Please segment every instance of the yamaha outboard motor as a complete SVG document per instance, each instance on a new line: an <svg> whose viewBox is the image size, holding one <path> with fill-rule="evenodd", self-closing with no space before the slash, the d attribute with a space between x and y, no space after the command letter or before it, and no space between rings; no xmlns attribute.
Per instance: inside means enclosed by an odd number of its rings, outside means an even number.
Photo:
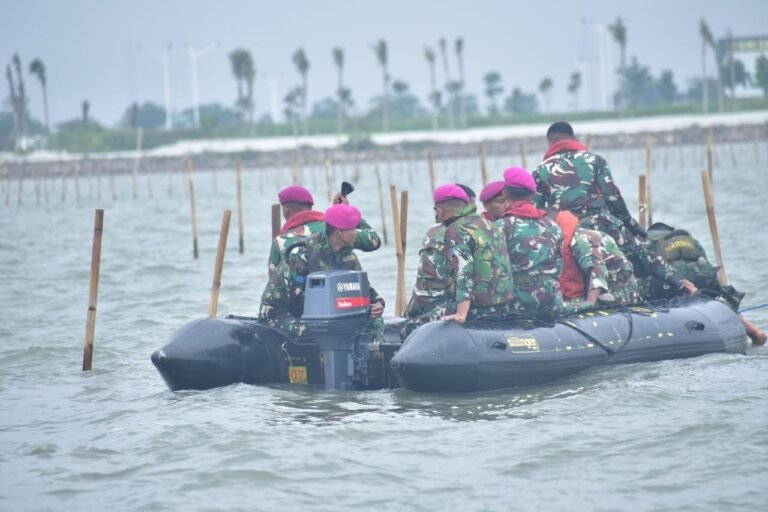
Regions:
<svg viewBox="0 0 768 512"><path fill-rule="evenodd" d="M355 388L354 383L366 379L363 357L356 353L363 347L367 359L368 328L370 321L370 309L369 286L367 275L364 271L331 270L311 273L306 278L304 309L302 321L306 329L306 333L315 339L323 354L325 386L326 390L345 390Z"/></svg>

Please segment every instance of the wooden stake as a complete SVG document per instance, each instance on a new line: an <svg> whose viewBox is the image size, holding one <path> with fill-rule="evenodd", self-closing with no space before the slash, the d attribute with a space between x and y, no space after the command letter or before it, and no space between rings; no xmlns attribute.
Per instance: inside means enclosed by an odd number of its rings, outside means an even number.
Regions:
<svg viewBox="0 0 768 512"><path fill-rule="evenodd" d="M298 153L294 153L292 161L292 184L296 185L300 184L300 167L299 162Z"/></svg>
<svg viewBox="0 0 768 512"><path fill-rule="evenodd" d="M221 276L223 265L224 257L226 250L231 214L231 210L224 210L215 263L209 311L209 318L216 318L219 295L221 284Z"/></svg>
<svg viewBox="0 0 768 512"><path fill-rule="evenodd" d="M403 272L397 286L401 293L401 307L400 316L404 316L407 304L407 300L404 268L407 248L407 234L408 212L408 190L401 191L400 200L400 214L399 218L400 228L400 235L403 258Z"/></svg>
<svg viewBox="0 0 768 512"><path fill-rule="evenodd" d="M191 158L187 160L187 173L189 194L191 206L192 229L193 239L193 258L197 259L199 255L198 248L198 235L196 215L194 187Z"/></svg>
<svg viewBox="0 0 768 512"><path fill-rule="evenodd" d="M646 216L647 212L647 204L646 193L647 189L646 180L646 175L638 175L638 185L639 197L638 201L639 213L638 218L640 225L644 228L648 227L647 226Z"/></svg>
<svg viewBox="0 0 768 512"><path fill-rule="evenodd" d="M430 179L430 193L434 191L436 187L435 180L435 170L433 156L431 149L428 152L429 175Z"/></svg>
<svg viewBox="0 0 768 512"><path fill-rule="evenodd" d="M134 160L133 172L132 174L133 196L134 200L137 199L137 176L139 167L140 159L140 153L142 145L143 135L143 129L138 127L137 135L136 150L136 154ZM191 167L191 160L190 165Z"/></svg>
<svg viewBox="0 0 768 512"><path fill-rule="evenodd" d="M97 209L95 212L95 217L91 265L88 308L86 328L84 342L84 350L82 371L90 371L92 366L97 301L100 266L101 244L103 227L104 209Z"/></svg>
<svg viewBox="0 0 768 512"><path fill-rule="evenodd" d="M724 267L719 236L715 214L713 193L709 176L709 172L705 170L701 174L702 183L704 192L707 215L716 257L716 264L720 267L718 277L721 284L727 285L728 281Z"/></svg>
<svg viewBox="0 0 768 512"><path fill-rule="evenodd" d="M278 203L272 205L271 210L271 215L272 237L273 239L277 237L280 233L281 225L281 205Z"/></svg>
<svg viewBox="0 0 768 512"><path fill-rule="evenodd" d="M646 178L645 176L646 186L645 188L646 192L646 205L647 225L653 225L652 185L652 173L653 169L652 146L652 141L651 137L647 137L646 142Z"/></svg>
<svg viewBox="0 0 768 512"><path fill-rule="evenodd" d="M236 174L237 196L238 226L238 233L239 253L244 254L244 233L242 205L242 191L241 168L241 161L238 157L236 164Z"/></svg>
<svg viewBox="0 0 768 512"><path fill-rule="evenodd" d="M377 152L375 155L375 170L376 174L380 208L380 212L382 228L382 234L383 240L385 245L388 245L387 228L385 213L384 200L380 168L379 154Z"/></svg>
<svg viewBox="0 0 768 512"><path fill-rule="evenodd" d="M101 188L102 174L103 170L101 166L100 165L97 169L97 201L101 202Z"/></svg>
<svg viewBox="0 0 768 512"><path fill-rule="evenodd" d="M707 169L709 176L709 180L710 184L713 183L713 132L711 127L707 131L706 153Z"/></svg>
<svg viewBox="0 0 768 512"><path fill-rule="evenodd" d="M482 142L479 147L480 160L481 170L481 177L483 186L487 185L488 181L487 168L486 164L485 151Z"/></svg>
<svg viewBox="0 0 768 512"><path fill-rule="evenodd" d="M79 203L80 199L79 175L79 171L80 171L79 165L77 165L76 164L74 173L75 185L75 191L76 203Z"/></svg>
<svg viewBox="0 0 768 512"><path fill-rule="evenodd" d="M519 145L521 164L522 168L527 169L526 156L526 149L525 142L521 141Z"/></svg>
<svg viewBox="0 0 768 512"><path fill-rule="evenodd" d="M592 143L592 138L591 134L588 134L586 137L585 145L587 149L587 151L591 151Z"/></svg>
<svg viewBox="0 0 768 512"><path fill-rule="evenodd" d="M324 163L326 182L327 196L328 204L331 204L333 196L333 177L332 173L330 156L328 151L326 151L324 157Z"/></svg>
<svg viewBox="0 0 768 512"><path fill-rule="evenodd" d="M403 297L402 290L399 285L404 278L404 256L402 244L400 223L399 216L399 210L397 202L397 193L395 184L390 184L390 193L392 213L393 223L393 230L395 238L395 246L397 262L396 292L395 313L396 316L402 316L403 306Z"/></svg>
<svg viewBox="0 0 768 512"><path fill-rule="evenodd" d="M110 186L112 198L113 201L117 199L116 193L115 178L115 171L110 164L108 167L108 171L110 175Z"/></svg>
<svg viewBox="0 0 768 512"><path fill-rule="evenodd" d="M62 203L65 203L66 199L67 186L66 181L66 170L62 170L61 176L62 192L61 199Z"/></svg>
<svg viewBox="0 0 768 512"><path fill-rule="evenodd" d="M49 204L49 193L48 184L49 172L50 171L46 170L43 179L43 185L45 204Z"/></svg>

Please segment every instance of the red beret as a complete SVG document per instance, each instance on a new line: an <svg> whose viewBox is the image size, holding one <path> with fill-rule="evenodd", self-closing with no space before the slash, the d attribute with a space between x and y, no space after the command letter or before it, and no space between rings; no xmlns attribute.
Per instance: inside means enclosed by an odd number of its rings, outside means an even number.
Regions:
<svg viewBox="0 0 768 512"><path fill-rule="evenodd" d="M522 167L513 167L505 170L504 175L504 182L506 186L513 188L526 189L534 193L537 191L536 183L530 173Z"/></svg>
<svg viewBox="0 0 768 512"><path fill-rule="evenodd" d="M479 197L480 201L483 202L490 201L498 195L504 190L505 182L503 181L493 181L495 182L488 183L482 190Z"/></svg>
<svg viewBox="0 0 768 512"><path fill-rule="evenodd" d="M361 220L361 214L358 209L352 206L344 204L338 204L330 207L325 211L324 216L326 224L338 229L350 229L357 228Z"/></svg>
<svg viewBox="0 0 768 512"><path fill-rule="evenodd" d="M434 203L436 204L451 199L458 199L467 203L469 203L470 199L464 190L456 184L445 184L436 188L433 195Z"/></svg>
<svg viewBox="0 0 768 512"><path fill-rule="evenodd" d="M282 204L288 202L295 202L305 204L311 206L315 203L309 190L299 185L291 185L281 190L278 195L279 201Z"/></svg>

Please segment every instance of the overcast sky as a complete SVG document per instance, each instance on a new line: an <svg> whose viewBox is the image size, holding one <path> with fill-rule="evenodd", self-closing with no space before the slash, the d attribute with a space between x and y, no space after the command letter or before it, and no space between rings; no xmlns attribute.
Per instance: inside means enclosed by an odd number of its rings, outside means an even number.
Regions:
<svg viewBox="0 0 768 512"><path fill-rule="evenodd" d="M184 48L187 43L198 49L215 42L221 46L199 59L199 84L201 101L233 105L237 91L227 54L238 46L252 51L257 71L256 94L257 112L272 110L271 88L282 94L300 80L290 58L295 50L303 45L309 58L309 103L329 96L337 85L331 48L338 45L346 51L346 81L358 106L367 108L370 97L380 92L382 78L370 45L381 37L388 42L391 77L405 80L424 102L430 85L424 45L435 47L440 36L452 43L458 37L464 37L467 90L479 95L484 108L483 75L493 69L501 73L506 95L514 85L535 93L542 78L549 75L554 80L553 107L560 111L571 107L566 88L569 75L579 69L585 76L581 107L599 107L606 94L602 89L613 88L604 70L619 60L613 44L600 45L599 28L622 15L627 27L627 57L635 56L657 75L663 69L672 69L679 87L701 72L699 18L705 17L717 39L731 29L735 35L768 35L768 0L646 0L635 2L608 1L414 0L363 1L343 0L215 0L0 0L0 55L6 64L17 50L25 66L36 56L44 60L47 70L52 122L78 117L82 100L89 99L93 117L107 124L115 124L132 101L163 102L163 78L161 61L137 47L160 49L171 43L170 63L173 110L188 108L192 102L190 62ZM27 90L33 115L42 119L42 103L39 85L27 75ZM457 64L451 50L450 69L455 78ZM0 97L7 97L7 81L3 78ZM752 69L754 55L744 57ZM440 64L437 80L445 80Z"/></svg>

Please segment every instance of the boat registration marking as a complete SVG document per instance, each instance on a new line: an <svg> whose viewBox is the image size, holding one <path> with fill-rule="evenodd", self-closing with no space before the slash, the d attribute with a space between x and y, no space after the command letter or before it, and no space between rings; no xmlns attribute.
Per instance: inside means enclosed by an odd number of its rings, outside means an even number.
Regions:
<svg viewBox="0 0 768 512"><path fill-rule="evenodd" d="M289 382L292 384L308 384L307 375L307 371L306 367L300 366L289 366Z"/></svg>
<svg viewBox="0 0 768 512"><path fill-rule="evenodd" d="M506 343L510 350L514 352L540 352L540 347L536 339L532 336L521 336L509 334L504 334Z"/></svg>

